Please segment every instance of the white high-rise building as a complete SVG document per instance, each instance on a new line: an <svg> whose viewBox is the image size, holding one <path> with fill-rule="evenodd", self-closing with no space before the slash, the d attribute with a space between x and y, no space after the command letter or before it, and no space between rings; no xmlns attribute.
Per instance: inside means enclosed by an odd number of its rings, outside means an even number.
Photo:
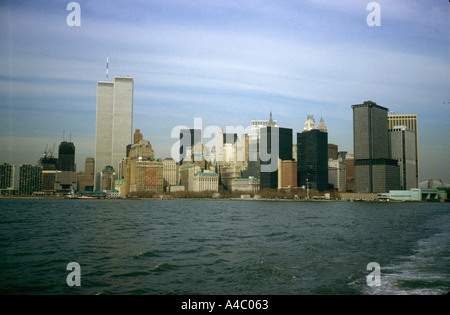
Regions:
<svg viewBox="0 0 450 315"><path fill-rule="evenodd" d="M259 142L260 136L260 129L268 126L272 126L276 127L278 122L272 119L272 114L270 111L270 119L268 120L252 120L251 123L251 141L254 142Z"/></svg>
<svg viewBox="0 0 450 315"><path fill-rule="evenodd" d="M126 157L126 149L127 145L132 143L133 98L133 77L127 77L115 76L114 82L104 81L99 81L97 85L97 104L96 127L95 150L95 174L100 173L107 165L111 166L115 169L117 169L120 161Z"/></svg>

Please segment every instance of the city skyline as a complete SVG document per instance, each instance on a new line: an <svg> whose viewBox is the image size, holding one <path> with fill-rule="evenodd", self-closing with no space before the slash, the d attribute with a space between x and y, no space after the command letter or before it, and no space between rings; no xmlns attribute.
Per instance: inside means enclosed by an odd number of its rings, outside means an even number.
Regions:
<svg viewBox="0 0 450 315"><path fill-rule="evenodd" d="M352 105L371 100L397 114L417 114L419 130L420 181L439 177L448 182L450 178L448 138L444 136L450 132L449 106L442 101L449 101L448 75L449 23L447 15L448 3L441 1L412 1L379 2L381 7L381 26L370 27L366 23L368 1L346 1L338 4L321 1L287 2L281 3L248 1L244 2L198 1L194 3L171 1L163 3L138 1L110 6L103 2L78 1L81 8L81 26L70 27L66 24L66 2L56 1L31 3L7 1L0 3L1 47L0 136L2 147L0 161L18 165L24 163L36 164L47 144L61 143L61 134L71 132L77 150L76 163L80 169L86 157L95 155L95 118L96 82L106 80L106 59L109 55L109 76L128 75L134 77L133 130L140 129L146 140L150 141L158 158L170 157L170 149L175 141L169 136L173 127L183 125L193 128L194 117L202 117L205 125L234 125L249 126L252 120L266 120L271 110L280 126L292 128L294 133L301 132L307 115L314 114L316 118L323 117L327 123L329 142L338 145L340 151L353 152Z"/></svg>

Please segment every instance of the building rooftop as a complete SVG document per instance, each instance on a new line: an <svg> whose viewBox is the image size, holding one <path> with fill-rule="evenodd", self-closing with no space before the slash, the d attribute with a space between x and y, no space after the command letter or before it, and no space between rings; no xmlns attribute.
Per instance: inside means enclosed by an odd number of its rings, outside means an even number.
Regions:
<svg viewBox="0 0 450 315"><path fill-rule="evenodd" d="M217 176L217 173L213 172L203 171L205 172L199 172L195 173L196 176L199 175L213 176Z"/></svg>
<svg viewBox="0 0 450 315"><path fill-rule="evenodd" d="M233 179L233 181L259 181L259 179L257 178L235 178L237 179Z"/></svg>
<svg viewBox="0 0 450 315"><path fill-rule="evenodd" d="M362 104L360 104L352 105L353 110L354 108L363 107L375 107L388 111L388 108L381 106L372 101L368 100L370 101L366 101Z"/></svg>

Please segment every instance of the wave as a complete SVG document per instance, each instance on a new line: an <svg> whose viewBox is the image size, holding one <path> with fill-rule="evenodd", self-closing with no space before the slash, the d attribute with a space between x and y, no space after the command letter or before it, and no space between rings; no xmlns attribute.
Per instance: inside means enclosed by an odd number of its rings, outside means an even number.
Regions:
<svg viewBox="0 0 450 315"><path fill-rule="evenodd" d="M153 250L151 251L141 252L133 256L133 259L136 259L150 257L161 257L163 252L164 251L157 250Z"/></svg>
<svg viewBox="0 0 450 315"><path fill-rule="evenodd" d="M386 266L381 268L381 286L372 288L366 292L369 294L376 294L391 295L395 294L402 295L442 295L448 293L450 289L450 269L447 263L449 259L448 242L450 237L450 233L437 233L425 239L419 240L415 249L411 255L398 257L401 261L396 264Z"/></svg>

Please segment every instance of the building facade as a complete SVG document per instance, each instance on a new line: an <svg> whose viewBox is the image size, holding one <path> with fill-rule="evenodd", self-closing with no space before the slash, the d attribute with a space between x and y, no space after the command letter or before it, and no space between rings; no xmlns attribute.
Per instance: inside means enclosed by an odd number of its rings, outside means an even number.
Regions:
<svg viewBox="0 0 450 315"><path fill-rule="evenodd" d="M126 151L127 145L131 143L132 137L133 95L133 78L129 77L118 77L114 77L114 82L104 81L97 82L97 100L96 123L95 152L95 173L99 173L107 166L112 166L116 169L121 160L126 157Z"/></svg>
<svg viewBox="0 0 450 315"><path fill-rule="evenodd" d="M388 109L379 105L371 101L367 101L362 104L352 105L353 113L354 158L354 186L355 192L376 193L382 193L390 190L399 189L400 185L400 171L396 160L392 160L390 152L387 115Z"/></svg>
<svg viewBox="0 0 450 315"><path fill-rule="evenodd" d="M11 164L5 163L1 164L0 165L0 189L14 189L15 185L15 166Z"/></svg>
<svg viewBox="0 0 450 315"><path fill-rule="evenodd" d="M328 133L323 128L319 129L315 129L315 125L313 124L312 117L308 117L307 122L306 120L304 131L300 133L297 133L297 170L298 186L300 187L305 186L305 188L316 189L320 191L324 191L328 189Z"/></svg>
<svg viewBox="0 0 450 315"><path fill-rule="evenodd" d="M42 167L40 166L28 164L20 165L19 190L19 193L23 195L31 195L36 192L42 192Z"/></svg>
<svg viewBox="0 0 450 315"><path fill-rule="evenodd" d="M259 153L260 165L260 189L271 188L278 189L278 159L285 160L292 160L293 129L288 128L268 126L260 129Z"/></svg>
<svg viewBox="0 0 450 315"><path fill-rule="evenodd" d="M397 160L400 167L400 189L405 190L409 190L412 188L418 188L417 184L416 151L416 137L414 131L410 130L405 126L395 126L389 131L389 135L391 155L393 159Z"/></svg>
<svg viewBox="0 0 450 315"><path fill-rule="evenodd" d="M338 145L329 143L328 146L328 159L338 160Z"/></svg>
<svg viewBox="0 0 450 315"><path fill-rule="evenodd" d="M94 191L94 172L95 162L93 157L87 157L85 160L85 169L84 173L82 173L78 174L77 179L77 189L80 191Z"/></svg>
<svg viewBox="0 0 450 315"><path fill-rule="evenodd" d="M175 161L171 158L167 158L162 161L163 165L163 170L164 188L167 193L169 191L169 187L172 186L177 185L177 166Z"/></svg>
<svg viewBox="0 0 450 315"><path fill-rule="evenodd" d="M297 161L293 160L284 160L278 159L278 189L293 188L297 187Z"/></svg>
<svg viewBox="0 0 450 315"><path fill-rule="evenodd" d="M156 161L150 161L139 161L136 163L135 184L130 186L130 193L135 192L139 193L148 192L158 194L164 193L163 163Z"/></svg>
<svg viewBox="0 0 450 315"><path fill-rule="evenodd" d="M76 172L75 159L75 146L73 142L70 142L64 141L62 142L61 142L58 149L57 170L63 171L67 171Z"/></svg>
<svg viewBox="0 0 450 315"><path fill-rule="evenodd" d="M233 180L231 186L232 193L233 192L239 192L251 194L255 194L259 193L259 189L260 185L259 179L252 177L248 178L238 178Z"/></svg>
<svg viewBox="0 0 450 315"><path fill-rule="evenodd" d="M331 186L339 192L345 192L346 190L346 165L344 160L337 158L339 159L329 159L328 162L328 181L330 185Z"/></svg>
<svg viewBox="0 0 450 315"><path fill-rule="evenodd" d="M143 139L143 136L141 132L140 133L140 129L136 129L133 137L133 144L137 143Z"/></svg>
<svg viewBox="0 0 450 315"><path fill-rule="evenodd" d="M407 126L405 127L414 132L415 138L415 152L416 180L415 187L419 187L419 165L418 142L418 125L417 114L388 114L388 126L389 130L393 130L395 126Z"/></svg>
<svg viewBox="0 0 450 315"><path fill-rule="evenodd" d="M345 161L346 175L346 184L345 191L349 192L353 192L354 190L354 157L353 153L349 154L347 152Z"/></svg>
<svg viewBox="0 0 450 315"><path fill-rule="evenodd" d="M192 152L195 145L195 144L203 142L202 141L202 134L200 129L181 129L180 131L179 142L179 160L182 164L183 160L187 157L190 158L190 157L186 155L189 155L189 149L192 154Z"/></svg>
<svg viewBox="0 0 450 315"><path fill-rule="evenodd" d="M217 173L210 171L202 171L204 172L199 172L194 174L192 184L193 184L192 191L197 192L218 192L219 182L219 177Z"/></svg>

